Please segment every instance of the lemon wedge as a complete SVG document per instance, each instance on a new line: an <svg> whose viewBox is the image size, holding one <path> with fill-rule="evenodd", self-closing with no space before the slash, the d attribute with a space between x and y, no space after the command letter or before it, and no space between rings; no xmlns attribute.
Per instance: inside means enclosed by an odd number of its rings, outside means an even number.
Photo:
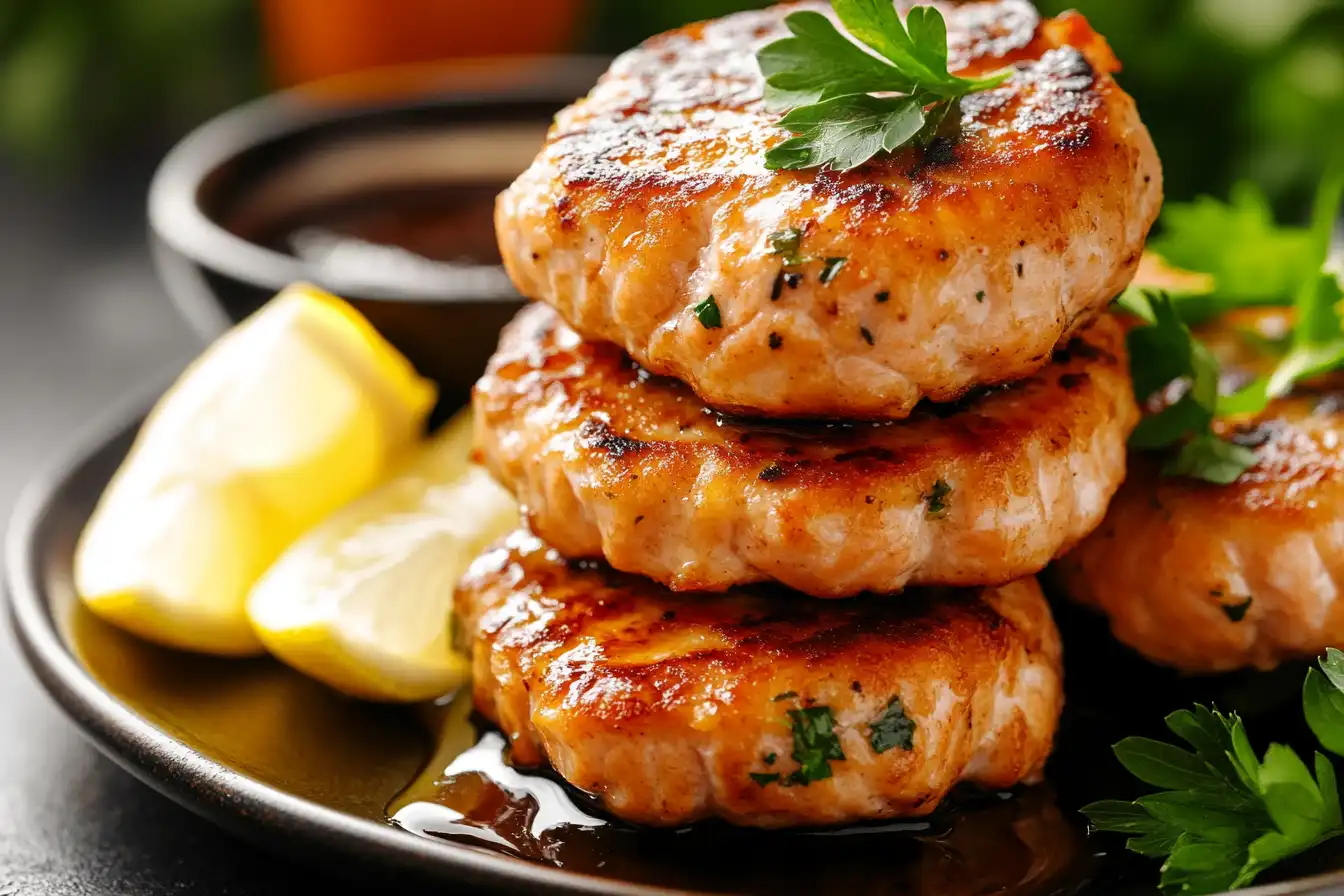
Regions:
<svg viewBox="0 0 1344 896"><path fill-rule="evenodd" d="M479 467L470 463L471 419L460 413L394 478L340 510L297 541L253 587L247 603L249 616L264 645L281 660L347 694L364 699L411 702L433 698L459 687L470 675L467 660L452 650L450 617L454 586L467 565L488 544L518 524L515 501Z"/></svg>
<svg viewBox="0 0 1344 896"><path fill-rule="evenodd" d="M207 349L182 375L150 413L124 463L109 484L82 535L75 557L75 588L92 611L146 639L177 648L229 655L251 655L264 649L244 612L248 589L297 536L385 478L418 440L436 390L347 303L313 287L290 287Z"/></svg>

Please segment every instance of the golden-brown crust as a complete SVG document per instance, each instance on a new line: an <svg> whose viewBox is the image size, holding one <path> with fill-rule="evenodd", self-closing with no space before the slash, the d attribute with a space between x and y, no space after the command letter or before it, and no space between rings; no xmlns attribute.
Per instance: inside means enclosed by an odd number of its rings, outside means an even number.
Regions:
<svg viewBox="0 0 1344 896"><path fill-rule="evenodd" d="M570 782L601 797L611 811L631 820L669 826L716 814L744 824L769 827L927 814L959 779L999 788L1037 777L1048 754L1062 699L1058 634L1036 583L1029 579L998 588L925 591L898 602L869 599L822 603L771 586L719 596L675 594L651 582L592 564L570 564L529 534L520 531L475 562L458 588L456 606L465 633L471 638L476 706L510 736L513 761L527 765L550 761ZM831 762L833 778L790 787L756 782L751 773L795 772L787 709L830 706L846 757ZM881 716L893 696L916 725L913 748L875 751L868 739L870 722Z"/></svg>
<svg viewBox="0 0 1344 896"><path fill-rule="evenodd" d="M1288 659L1310 656L1344 643L1344 532L1339 521L1344 502L1344 402L1343 383L1328 378L1305 386L1252 418L1219 423L1221 434L1256 451L1258 462L1232 484L1223 486L1159 473L1166 457L1137 454L1130 459L1130 472L1099 529L1059 563L1059 579L1071 596L1108 614L1115 636L1155 661L1193 672L1219 672L1247 666L1270 668ZM1233 378L1264 372L1274 362L1241 334L1250 331L1269 338L1287 332L1287 316L1283 310L1244 310L1227 316L1199 333Z"/></svg>
<svg viewBox="0 0 1344 896"><path fill-rule="evenodd" d="M821 597L841 597L867 590L892 592L907 584L996 584L1033 573L1095 526L1124 474L1124 441L1137 418L1120 327L1108 316L1078 337L1038 374L1009 387L999 387L954 406L926 406L904 422L872 424L751 422L717 416L679 382L651 376L612 345L582 342L548 307L532 305L511 324L474 394L478 449L491 472L520 498L532 528L569 557L604 557L615 567L651 577L678 590L716 589L772 579ZM936 503L933 496L941 481L950 491Z"/></svg>
<svg viewBox="0 0 1344 896"><path fill-rule="evenodd" d="M588 98L561 113L537 162L500 198L495 219L506 266L523 294L551 303L585 337L620 343L648 369L686 381L718 409L780 416L903 418L923 398L952 401L976 386L1015 380L1041 367L1053 347L1081 326L1129 281L1161 199L1157 155L1130 101L1109 76L1115 58L1079 15L1043 22L1025 0L998 0L947 7L952 67L973 74L1018 65L1007 85L962 100L961 138L878 158L854 171L766 171L765 150L789 136L764 109L753 49L782 32L786 12L825 5L798 4L701 23L660 36L621 57ZM803 230L802 252L811 258L847 258L835 277L822 284L816 262L781 289L781 258L771 252L768 235L790 228ZM722 310L723 328L706 331L689 308L713 294ZM783 345L770 351L772 333Z"/></svg>

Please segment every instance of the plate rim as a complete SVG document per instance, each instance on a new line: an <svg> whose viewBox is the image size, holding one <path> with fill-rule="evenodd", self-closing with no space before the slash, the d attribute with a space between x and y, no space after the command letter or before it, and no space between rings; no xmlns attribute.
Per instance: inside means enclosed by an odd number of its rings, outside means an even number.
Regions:
<svg viewBox="0 0 1344 896"><path fill-rule="evenodd" d="M137 427L172 378L159 377L101 412L31 478L22 490L9 519L3 548L9 620L24 660L43 690L96 748L143 783L214 824L265 850L277 841L264 839L271 834L296 848L268 851L305 862L319 848L337 846L358 865L410 872L413 876L517 891L632 896L697 896L694 891L678 890L591 875L428 838L329 808L256 780L192 750L107 692L78 660L55 625L41 567L42 549L53 512L73 477L101 455L113 441Z"/></svg>
<svg viewBox="0 0 1344 896"><path fill-rule="evenodd" d="M53 619L39 562L46 525L71 479L104 452L112 442L136 428L181 369L177 367L134 390L92 419L27 482L13 508L5 535L3 560L9 619L24 660L44 691L97 749L138 780L201 817L264 850L305 861L319 848L337 845L361 866L400 870L425 878L526 892L631 896L723 896L630 882L547 866L531 861L428 838L329 808L256 780L196 752L129 708L98 684L65 642ZM1298 896L1339 892L1344 886L1344 869L1233 891L1239 896ZM298 849L277 850L265 834L273 834Z"/></svg>

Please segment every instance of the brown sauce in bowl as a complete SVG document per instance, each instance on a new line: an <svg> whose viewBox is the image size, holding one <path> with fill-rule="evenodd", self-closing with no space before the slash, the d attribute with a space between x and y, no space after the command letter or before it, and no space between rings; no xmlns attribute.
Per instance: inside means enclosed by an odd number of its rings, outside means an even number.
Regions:
<svg viewBox="0 0 1344 896"><path fill-rule="evenodd" d="M266 247L310 261L323 242L398 248L427 261L460 265L499 265L500 258L493 230L493 202L502 185L486 184L460 184L391 189L356 195L334 202L301 209L267 223L249 238Z"/></svg>

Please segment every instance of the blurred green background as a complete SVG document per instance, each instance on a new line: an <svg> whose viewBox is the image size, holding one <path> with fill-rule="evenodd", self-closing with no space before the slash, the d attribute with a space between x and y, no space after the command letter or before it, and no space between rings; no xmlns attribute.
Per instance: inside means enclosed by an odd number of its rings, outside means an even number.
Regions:
<svg viewBox="0 0 1344 896"><path fill-rule="evenodd" d="M1344 0L1038 0L1046 13L1077 7L1112 44L1125 66L1120 81L1134 95L1162 153L1170 198L1186 198L1201 192L1222 195L1237 178L1251 178L1262 185L1282 215L1299 217L1328 154L1344 144ZM150 134L171 136L226 107L268 89L268 77L257 5L247 0L0 0L0 149L36 172L58 175L86 163L91 156ZM570 48L610 54L667 27L755 5L743 0L594 0L583 12ZM462 2L461 27L469 30L481 6Z"/></svg>

